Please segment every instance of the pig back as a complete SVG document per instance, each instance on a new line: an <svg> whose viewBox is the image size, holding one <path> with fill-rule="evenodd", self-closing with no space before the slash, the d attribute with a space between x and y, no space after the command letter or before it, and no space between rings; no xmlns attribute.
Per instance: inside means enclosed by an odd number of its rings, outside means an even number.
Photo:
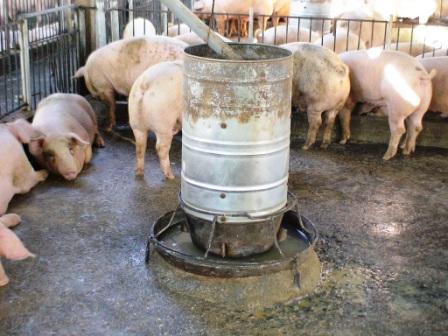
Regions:
<svg viewBox="0 0 448 336"><path fill-rule="evenodd" d="M136 79L149 67L155 64L166 61L172 61L182 59L184 47L189 46L184 42L174 38L162 36L152 36L148 37L137 37L114 42L96 51L94 55L88 59L86 66L87 76L98 92L111 86L119 93L128 96L132 86ZM108 87L103 87L106 83Z"/></svg>

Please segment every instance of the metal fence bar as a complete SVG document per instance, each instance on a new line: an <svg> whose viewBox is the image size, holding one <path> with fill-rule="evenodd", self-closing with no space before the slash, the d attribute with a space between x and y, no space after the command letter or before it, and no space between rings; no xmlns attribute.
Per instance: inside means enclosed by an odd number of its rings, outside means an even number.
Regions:
<svg viewBox="0 0 448 336"><path fill-rule="evenodd" d="M29 42L29 38L28 31L29 33L28 24L28 20L24 19L19 22L20 40L20 52L21 70L22 92L22 98L24 103L30 108L31 104L31 83L30 60Z"/></svg>

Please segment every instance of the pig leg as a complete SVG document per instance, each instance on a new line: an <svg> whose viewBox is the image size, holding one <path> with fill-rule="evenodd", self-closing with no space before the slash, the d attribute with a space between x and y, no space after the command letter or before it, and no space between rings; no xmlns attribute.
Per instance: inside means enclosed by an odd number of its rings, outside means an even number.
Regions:
<svg viewBox="0 0 448 336"><path fill-rule="evenodd" d="M409 155L415 151L416 144L416 140L419 134L423 130L422 122L423 114L416 111L412 114L406 119L407 132L406 136L405 145L403 151L403 155Z"/></svg>
<svg viewBox="0 0 448 336"><path fill-rule="evenodd" d="M403 117L393 116L389 109L388 114L388 118L391 135L388 148L383 158L384 160L388 160L392 158L396 155L400 141L401 137L406 131Z"/></svg>
<svg viewBox="0 0 448 336"><path fill-rule="evenodd" d="M156 149L159 159L160 163L160 167L164 175L169 179L174 179L175 177L171 169L169 156L169 152L171 145L173 135L172 133L168 134L162 133L156 133L157 141L156 145Z"/></svg>
<svg viewBox="0 0 448 336"><path fill-rule="evenodd" d="M100 94L99 93L99 98L107 105L108 109L108 118L109 120L107 125L105 129L107 133L108 132L111 132L116 123L115 115L116 109L115 96L113 91L107 91Z"/></svg>
<svg viewBox="0 0 448 336"><path fill-rule="evenodd" d="M1 260L0 263L0 287L7 285L9 283L9 279L2 265Z"/></svg>
<svg viewBox="0 0 448 336"><path fill-rule="evenodd" d="M331 142L331 135L334 125L335 119L337 115L338 111L336 110L333 110L326 112L326 116L325 127L323 136L323 140L321 146L321 148L326 149Z"/></svg>
<svg viewBox="0 0 448 336"><path fill-rule="evenodd" d="M91 161L92 157L92 146L90 145L88 146L86 146L85 151L85 158L84 163L87 164Z"/></svg>
<svg viewBox="0 0 448 336"><path fill-rule="evenodd" d="M14 186L16 189L16 193L25 193L29 192L32 188L38 184L38 183L46 180L48 176L48 172L45 170L34 171L30 166L30 172L26 174L22 175L20 171L19 171L15 177L16 184Z"/></svg>
<svg viewBox="0 0 448 336"><path fill-rule="evenodd" d="M133 129L134 137L135 135L136 145L136 159L135 174L138 176L143 176L144 174L144 164L145 156L147 145L147 136L148 138L147 132L144 132L139 130Z"/></svg>
<svg viewBox="0 0 448 336"><path fill-rule="evenodd" d="M223 36L225 36L225 19L222 15L218 18L216 18L216 21L218 33L222 35Z"/></svg>
<svg viewBox="0 0 448 336"><path fill-rule="evenodd" d="M350 138L351 134L350 127L352 108L353 109L355 105L349 98L346 103L346 104L339 113L339 118L341 123L342 133L342 140L338 143L342 144L346 144Z"/></svg>
<svg viewBox="0 0 448 336"><path fill-rule="evenodd" d="M104 139L103 139L98 130L97 129L97 133L95 135L94 143L96 147L101 148L103 148L105 145Z"/></svg>
<svg viewBox="0 0 448 336"><path fill-rule="evenodd" d="M307 114L308 120L309 125L306 142L304 146L302 147L304 150L308 150L315 142L316 141L317 133L322 123L322 112L318 111L307 110Z"/></svg>
<svg viewBox="0 0 448 336"><path fill-rule="evenodd" d="M21 220L20 216L19 216L15 214L7 214L0 217L0 222L4 224L7 228L10 228L15 226L19 224Z"/></svg>

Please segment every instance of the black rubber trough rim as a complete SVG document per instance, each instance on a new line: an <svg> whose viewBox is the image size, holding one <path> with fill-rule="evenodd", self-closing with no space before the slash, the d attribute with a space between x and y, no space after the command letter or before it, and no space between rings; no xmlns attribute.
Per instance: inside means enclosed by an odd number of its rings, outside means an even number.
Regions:
<svg viewBox="0 0 448 336"><path fill-rule="evenodd" d="M232 262L221 260L211 259L203 257L194 256L174 250L162 242L165 232L158 238L158 233L166 228L160 226L164 223L163 219L171 217L174 211L171 211L160 217L153 223L148 241L146 253L146 262L148 263L153 249L158 252L161 256L171 264L185 271L196 274L213 277L226 278L257 276L275 273L289 269L298 273L299 257L310 249L313 249L318 239L318 233L314 225L309 219L304 216L299 216L297 211L286 211L285 216L293 217L296 222L294 226L297 232L297 238L303 241L306 239L308 246L293 256L286 257L279 255L277 259L264 262L252 262L242 261L237 264L237 258L232 258ZM180 226L186 219L173 223L172 227ZM179 208L176 211L184 216L185 214L183 210ZM282 220L282 228L284 224Z"/></svg>

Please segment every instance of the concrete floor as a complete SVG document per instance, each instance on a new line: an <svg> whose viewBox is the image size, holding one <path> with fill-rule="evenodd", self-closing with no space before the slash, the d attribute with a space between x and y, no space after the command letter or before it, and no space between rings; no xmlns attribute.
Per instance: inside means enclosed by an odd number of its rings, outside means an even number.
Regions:
<svg viewBox="0 0 448 336"><path fill-rule="evenodd" d="M3 261L11 280L10 285L0 289L0 335L271 335L447 335L448 324L448 151L417 148L417 154L410 158L399 157L385 164L381 159L386 146L333 145L326 151L316 149L306 152L300 149L300 143L292 145L289 188L299 196L303 213L314 221L322 236L317 251L323 264L322 282L314 294L300 300L253 311L207 304L168 292L158 280L153 270L144 265L144 251L150 224L159 216L175 207L179 185L181 146L179 140L174 143L171 155L176 181L164 181L152 148L148 150L145 179L135 179L133 173L134 148L132 144L115 137L106 137L106 148L96 151L92 164L74 183L52 177L27 195L15 197L9 211L22 215L23 223L15 230L30 250L38 255L37 259L18 262Z"/></svg>

